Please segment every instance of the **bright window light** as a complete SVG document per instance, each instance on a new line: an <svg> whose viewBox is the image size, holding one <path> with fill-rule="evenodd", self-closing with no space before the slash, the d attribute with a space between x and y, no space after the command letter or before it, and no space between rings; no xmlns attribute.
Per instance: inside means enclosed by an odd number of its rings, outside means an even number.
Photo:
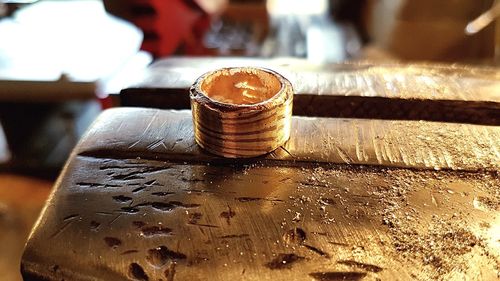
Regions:
<svg viewBox="0 0 500 281"><path fill-rule="evenodd" d="M310 0L306 1L302 0L267 0L267 8L269 13L273 15L288 15L292 14L297 15L320 15L326 13L328 6L328 0Z"/></svg>

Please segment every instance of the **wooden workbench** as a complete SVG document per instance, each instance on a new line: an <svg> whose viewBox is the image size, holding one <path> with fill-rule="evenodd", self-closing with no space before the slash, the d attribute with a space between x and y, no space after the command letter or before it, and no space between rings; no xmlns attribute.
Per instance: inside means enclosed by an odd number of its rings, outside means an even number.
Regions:
<svg viewBox="0 0 500 281"><path fill-rule="evenodd" d="M376 63L368 61L362 61L320 65L313 64L304 59L279 58L271 59L239 58L195 58L173 57L159 60L152 64L141 77L140 82L129 86L122 90L120 96L122 105L150 107L166 109L190 109L188 90L197 77L204 73L221 67L250 66L266 67L277 71L289 79L295 89L293 114L303 116L398 120L420 120L495 125L500 126L500 70L492 67L478 67L459 65L419 63L405 64L396 62Z"/></svg>
<svg viewBox="0 0 500 281"><path fill-rule="evenodd" d="M247 160L227 160L205 153L194 143L190 110L180 111L137 108L111 109L102 114L83 138L67 163L26 245L21 267L24 280L352 280L496 280L500 272L500 180L498 174L500 166L500 127L419 121L402 121L305 117L294 117L291 140L284 146L262 158Z"/></svg>

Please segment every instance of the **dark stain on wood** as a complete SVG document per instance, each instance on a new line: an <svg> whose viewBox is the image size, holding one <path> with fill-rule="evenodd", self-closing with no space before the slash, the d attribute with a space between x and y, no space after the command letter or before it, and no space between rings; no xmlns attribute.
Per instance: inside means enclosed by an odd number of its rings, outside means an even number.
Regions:
<svg viewBox="0 0 500 281"><path fill-rule="evenodd" d="M230 225L231 219L232 218L237 214L232 210L230 206L228 204L227 209L227 211L224 211L220 213L220 217L226 219L227 224Z"/></svg>
<svg viewBox="0 0 500 281"><path fill-rule="evenodd" d="M137 280L144 281L148 281L149 279L148 275L146 274L144 270L139 264L135 263L131 263L129 266L129 276L134 279Z"/></svg>
<svg viewBox="0 0 500 281"><path fill-rule="evenodd" d="M136 253L137 253L140 251L133 249L125 251L121 253L119 254L121 255L126 255Z"/></svg>
<svg viewBox="0 0 500 281"><path fill-rule="evenodd" d="M368 273L360 272L315 272L309 274L310 276L319 281L338 281L342 280L347 281L357 281L363 279L367 274Z"/></svg>
<svg viewBox="0 0 500 281"><path fill-rule="evenodd" d="M300 245L313 252L320 255L321 256L329 258L330 256L329 254L318 248L314 246L307 244L305 244L306 238L307 236L305 231L301 228L296 227L296 228L291 229L284 234L283 237L283 241L287 244L295 244Z"/></svg>
<svg viewBox="0 0 500 281"><path fill-rule="evenodd" d="M133 207L122 207L121 209L123 212L132 214L137 213L139 212L139 208Z"/></svg>
<svg viewBox="0 0 500 281"><path fill-rule="evenodd" d="M170 201L168 202L153 202L151 203L147 202L142 204L145 205L151 205L151 207L158 210L167 212L179 207L188 209L191 208L195 208L200 206L199 204L189 203L185 203L178 201Z"/></svg>
<svg viewBox="0 0 500 281"><path fill-rule="evenodd" d="M169 266L164 272L165 277L167 278L167 281L174 281L176 270L176 264L175 262L171 262Z"/></svg>
<svg viewBox="0 0 500 281"><path fill-rule="evenodd" d="M330 258L330 255L322 250L314 246L306 244L302 245L309 250L321 256L328 258Z"/></svg>
<svg viewBox="0 0 500 281"><path fill-rule="evenodd" d="M81 182L77 182L76 185L82 187L88 188L99 187L104 187L104 184L97 183Z"/></svg>
<svg viewBox="0 0 500 281"><path fill-rule="evenodd" d="M159 196L162 197L170 195L175 194L174 192L152 192L151 194L155 196Z"/></svg>
<svg viewBox="0 0 500 281"><path fill-rule="evenodd" d="M114 249L115 248L116 248L122 244L122 241L119 239L115 237L104 237L104 240L107 246Z"/></svg>
<svg viewBox="0 0 500 281"><path fill-rule="evenodd" d="M178 201L170 201L169 203L174 205L178 207L187 208L195 208L200 206L200 204L190 203L185 203Z"/></svg>
<svg viewBox="0 0 500 281"><path fill-rule="evenodd" d="M161 267L165 265L169 259L169 257L168 257L162 253L162 251L160 247L153 249L149 249L147 252L146 259L150 265L154 266L155 267Z"/></svg>
<svg viewBox="0 0 500 281"><path fill-rule="evenodd" d="M134 221L133 220L132 225L138 228L140 228L146 225L146 223L142 221Z"/></svg>
<svg viewBox="0 0 500 281"><path fill-rule="evenodd" d="M384 269L380 267L375 265L364 263L359 262L351 260L341 260L336 263L341 264L342 264L356 268L360 269L364 269L364 270L376 273L381 271Z"/></svg>
<svg viewBox="0 0 500 281"><path fill-rule="evenodd" d="M91 188L96 187L100 187L104 188L109 187L120 187L120 185L116 184L112 184L108 183L104 184L103 183L87 182L78 182L75 184L81 187Z"/></svg>
<svg viewBox="0 0 500 281"><path fill-rule="evenodd" d="M201 218L202 218L203 214L199 212L190 212L188 215L188 224L197 224Z"/></svg>
<svg viewBox="0 0 500 281"><path fill-rule="evenodd" d="M238 197L234 199L238 200L240 202L249 202L262 201L279 202L283 202L283 200L279 199L270 199L266 198L252 197Z"/></svg>
<svg viewBox="0 0 500 281"><path fill-rule="evenodd" d="M128 180L145 179L144 174L146 174L167 170L171 168L169 167L161 167L149 166L145 166L133 171L126 173L119 173L121 174L114 173L110 175L112 179L117 180ZM152 184L154 183L154 180L149 183Z"/></svg>
<svg viewBox="0 0 500 281"><path fill-rule="evenodd" d="M275 258L271 261L265 264L265 266L272 270L289 269L293 266L292 265L305 259L304 257L296 255L297 254L291 253L282 254L278 254L276 258Z"/></svg>
<svg viewBox="0 0 500 281"><path fill-rule="evenodd" d="M123 165L118 165L100 166L99 169L102 170L107 170L111 169L112 170L129 169L139 169L145 167L145 165L129 164L125 164ZM110 161L114 161L114 159L109 159Z"/></svg>
<svg viewBox="0 0 500 281"><path fill-rule="evenodd" d="M264 200L263 198L253 197L239 197L235 199L239 201L240 202L251 202Z"/></svg>
<svg viewBox="0 0 500 281"><path fill-rule="evenodd" d="M338 246L342 246L347 247L352 245L348 245L350 244L340 242L328 241L328 243L334 245Z"/></svg>
<svg viewBox="0 0 500 281"><path fill-rule="evenodd" d="M137 172L132 172L134 173L126 174L121 174L115 175L117 174L111 174L112 179L115 180L125 180L123 181L130 180L134 180L145 179L145 177L141 175Z"/></svg>
<svg viewBox="0 0 500 281"><path fill-rule="evenodd" d="M164 265L169 260L173 260L173 261L186 259L187 257L186 255L180 252L170 250L168 247L164 246L159 246L159 247L152 249L148 250L148 256L150 261L157 265L161 264L160 266Z"/></svg>
<svg viewBox="0 0 500 281"><path fill-rule="evenodd" d="M144 185L139 187L138 187L132 190L132 193L136 193L141 191L150 186L146 186Z"/></svg>
<svg viewBox="0 0 500 281"><path fill-rule="evenodd" d="M113 200L114 200L121 203L124 203L132 200L132 198L127 196L122 195L112 196Z"/></svg>
<svg viewBox="0 0 500 281"><path fill-rule="evenodd" d="M92 231L96 231L99 227L102 224L94 220L93 219L90 223L90 228Z"/></svg>
<svg viewBox="0 0 500 281"><path fill-rule="evenodd" d="M141 234L146 237L154 236L159 235L167 235L171 234L172 231L173 230L167 227L157 226L150 226L148 227L142 227L141 230Z"/></svg>
<svg viewBox="0 0 500 281"><path fill-rule="evenodd" d="M171 203L163 202L153 202L152 204L151 202L151 207L157 210L164 211L166 212L174 210L177 206Z"/></svg>
<svg viewBox="0 0 500 281"><path fill-rule="evenodd" d="M285 243L290 244L294 243L299 245L303 244L306 239L306 232L301 228L293 228L288 231L283 235L283 239Z"/></svg>

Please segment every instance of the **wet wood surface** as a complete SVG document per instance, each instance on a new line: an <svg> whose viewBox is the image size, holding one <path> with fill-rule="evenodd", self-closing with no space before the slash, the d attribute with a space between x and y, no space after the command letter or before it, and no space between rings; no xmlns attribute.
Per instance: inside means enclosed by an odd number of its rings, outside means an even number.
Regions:
<svg viewBox="0 0 500 281"><path fill-rule="evenodd" d="M293 136L287 145L266 157L245 161L226 160L205 153L194 144L190 112L123 108L106 111L96 122L75 150L57 183L44 211L27 243L22 261L22 275L27 280L346 280L495 280L499 273L500 232L499 127L428 122L314 118L295 117L293 123Z"/></svg>
<svg viewBox="0 0 500 281"><path fill-rule="evenodd" d="M322 65L315 65L300 59L270 59L216 58L173 58L161 59L150 66L138 84L133 85L121 91L121 101L123 106L138 106L168 109L189 109L188 89L197 78L204 73L221 67L242 66L251 66L266 67L277 71L290 80L296 91L294 99L294 115L325 117L337 117L375 119L420 120L496 125L500 125L500 71L495 68L432 64L411 64L359 62Z"/></svg>

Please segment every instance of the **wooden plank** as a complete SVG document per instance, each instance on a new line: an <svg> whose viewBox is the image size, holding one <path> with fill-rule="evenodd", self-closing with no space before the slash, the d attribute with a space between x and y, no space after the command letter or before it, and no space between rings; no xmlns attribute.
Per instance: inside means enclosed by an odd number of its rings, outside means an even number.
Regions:
<svg viewBox="0 0 500 281"><path fill-rule="evenodd" d="M500 84L500 72L497 68L489 67L475 67L462 65L432 64L425 63L403 64L395 62L379 63L364 61L322 65L313 64L303 59L261 59L239 58L188 58L174 57L159 60L151 65L141 81L132 87L143 89L188 89L198 77L204 73L221 67L250 66L266 67L275 69L289 79L295 87L297 94L333 95L348 96L378 97L408 99L480 101L500 102L498 91Z"/></svg>
<svg viewBox="0 0 500 281"><path fill-rule="evenodd" d="M299 59L276 59L272 60L233 58L196 58L167 58L154 63L145 74L141 83L122 90L121 95L122 104L126 106L138 106L171 109L189 109L188 89L201 74L217 68L231 66L258 66L271 68L281 73L291 81L296 91L294 102L294 114L306 116L380 119L421 120L500 125L500 71L494 68L431 64L414 64L406 65L394 63L379 64L364 62L322 65L315 65Z"/></svg>
<svg viewBox="0 0 500 281"><path fill-rule="evenodd" d="M401 121L317 118L293 117L292 136L287 144L266 157L267 162L315 162L373 165L412 168L465 170L469 171L484 170L497 171L500 167L500 127L415 121ZM109 110L101 116L77 149L77 153L89 155L132 157L138 156L153 159L161 159L221 163L231 163L235 160L219 158L203 152L194 142L191 111L168 111L152 109L121 108Z"/></svg>
<svg viewBox="0 0 500 281"><path fill-rule="evenodd" d="M96 82L92 82L70 81L66 79L62 79L54 81L38 81L16 80L6 80L2 79L0 82L0 102L14 102L37 103L57 102L68 101L84 101L96 99L98 86Z"/></svg>
<svg viewBox="0 0 500 281"><path fill-rule="evenodd" d="M405 121L331 120L321 118L294 118L294 138L284 150L253 161L227 161L204 153L192 142L190 111L166 111L151 109L121 108L106 111L95 123L74 151L26 245L20 268L25 280L308 280L406 280L495 279L499 271L500 245L498 209L500 205L498 169L498 127ZM450 154L439 165L457 170L442 171L383 167L387 165L432 169L445 155ZM395 156L398 149L406 158Z"/></svg>

